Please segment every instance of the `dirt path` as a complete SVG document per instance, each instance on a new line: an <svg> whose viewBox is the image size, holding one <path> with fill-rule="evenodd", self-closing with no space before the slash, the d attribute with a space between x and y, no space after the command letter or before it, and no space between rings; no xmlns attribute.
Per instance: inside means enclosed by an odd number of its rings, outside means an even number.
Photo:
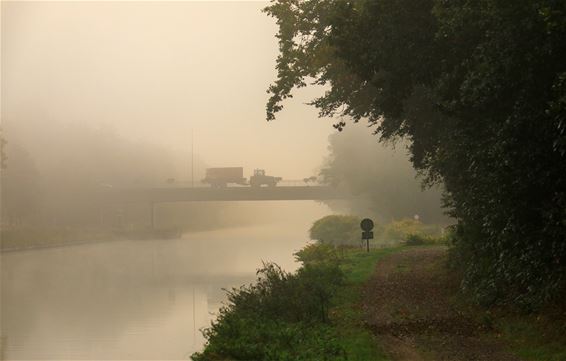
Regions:
<svg viewBox="0 0 566 361"><path fill-rule="evenodd" d="M485 327L455 307L451 299L458 287L447 275L442 266L446 258L446 248L437 248L419 247L409 249L389 256L378 264L375 274L365 287L363 294L363 307L366 321L371 330L379 337L387 353L396 361L418 361L422 360L445 361L519 361L520 359L505 352L502 346Z"/></svg>

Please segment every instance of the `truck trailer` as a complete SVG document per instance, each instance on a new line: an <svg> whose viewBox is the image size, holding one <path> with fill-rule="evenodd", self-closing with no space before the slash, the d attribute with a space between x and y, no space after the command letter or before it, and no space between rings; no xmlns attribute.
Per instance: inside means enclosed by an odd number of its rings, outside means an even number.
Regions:
<svg viewBox="0 0 566 361"><path fill-rule="evenodd" d="M207 168L206 171L205 177L201 182L210 184L213 188L220 188L227 187L228 184L232 184L247 185L246 179L243 175L243 167L219 167L217 168Z"/></svg>

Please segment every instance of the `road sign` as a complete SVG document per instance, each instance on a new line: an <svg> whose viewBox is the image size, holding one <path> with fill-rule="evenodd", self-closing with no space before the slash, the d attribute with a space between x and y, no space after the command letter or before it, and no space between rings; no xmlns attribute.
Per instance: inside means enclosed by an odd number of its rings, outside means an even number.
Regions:
<svg viewBox="0 0 566 361"><path fill-rule="evenodd" d="M360 226L363 231L362 234L362 239L367 241L366 242L367 252L369 252L369 240L374 238L373 235L372 229L374 228L374 224L372 220L368 218L366 218L361 221Z"/></svg>
<svg viewBox="0 0 566 361"><path fill-rule="evenodd" d="M367 232L371 231L374 227L374 224L372 220L368 218L366 218L362 220L360 224L361 229Z"/></svg>

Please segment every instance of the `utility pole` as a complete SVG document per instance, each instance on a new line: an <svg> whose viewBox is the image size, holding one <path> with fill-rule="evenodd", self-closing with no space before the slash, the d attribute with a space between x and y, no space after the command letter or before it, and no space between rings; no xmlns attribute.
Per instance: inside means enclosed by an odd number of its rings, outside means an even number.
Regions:
<svg viewBox="0 0 566 361"><path fill-rule="evenodd" d="M149 205L150 209L149 208L150 214L150 226L152 231L155 230L155 203L154 201L150 201Z"/></svg>
<svg viewBox="0 0 566 361"><path fill-rule="evenodd" d="M191 187L194 187L194 128L191 128Z"/></svg>

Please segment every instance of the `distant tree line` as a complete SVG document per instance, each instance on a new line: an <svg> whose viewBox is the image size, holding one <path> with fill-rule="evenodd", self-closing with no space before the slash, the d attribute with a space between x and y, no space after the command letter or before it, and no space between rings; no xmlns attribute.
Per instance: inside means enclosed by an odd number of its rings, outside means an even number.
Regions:
<svg viewBox="0 0 566 361"><path fill-rule="evenodd" d="M350 199L339 201L328 201L329 206L336 211L375 217L380 223L385 223L406 218L413 218L416 214L425 223L447 224L450 220L444 213L441 207L441 187L436 186L428 189L423 189L421 183L417 178L417 173L412 166L407 153L406 142L399 142L394 146L381 144L363 127L350 127L339 134L332 134L329 138L329 155L322 167L319 177L321 182L332 185L351 195Z"/></svg>
<svg viewBox="0 0 566 361"><path fill-rule="evenodd" d="M99 191L113 187L133 184L137 181L159 182L174 171L168 153L154 146L129 142L111 131L90 129L88 126L65 124L53 121L50 127L37 132L30 130L16 122L6 122L2 135L4 146L1 153L4 158L1 187L2 199L2 222L5 227L32 227L43 226L56 227L100 225L100 217Z"/></svg>
<svg viewBox="0 0 566 361"><path fill-rule="evenodd" d="M267 104L267 119L273 119L295 87L306 86L308 81L328 87L325 94L311 102L323 116L337 116L336 128L340 130L346 125L345 119L366 120L382 141L402 138L408 140L412 163L428 185L443 184L445 191L445 205L458 223L455 252L465 273L464 285L483 303L509 302L532 307L560 297L566 282L566 60L566 2L553 0L483 1L455 0L369 0L347 1L317 0L309 1L275 0L264 11L277 19L280 55L277 60L278 79L269 89L271 96Z"/></svg>

